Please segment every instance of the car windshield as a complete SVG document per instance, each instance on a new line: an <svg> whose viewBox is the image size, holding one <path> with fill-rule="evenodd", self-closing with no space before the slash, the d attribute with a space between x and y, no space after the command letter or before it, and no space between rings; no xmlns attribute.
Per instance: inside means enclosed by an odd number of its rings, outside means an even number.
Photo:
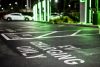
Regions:
<svg viewBox="0 0 100 67"><path fill-rule="evenodd" d="M16 15L20 16L20 14L15 13L17 14L12 13L11 15Z"/></svg>
<svg viewBox="0 0 100 67"><path fill-rule="evenodd" d="M50 14L56 16L60 14L54 13L52 14Z"/></svg>

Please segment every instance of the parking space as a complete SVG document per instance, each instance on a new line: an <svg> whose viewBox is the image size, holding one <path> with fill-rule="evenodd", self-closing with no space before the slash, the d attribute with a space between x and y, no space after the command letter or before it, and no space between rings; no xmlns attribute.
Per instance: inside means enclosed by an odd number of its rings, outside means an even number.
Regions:
<svg viewBox="0 0 100 67"><path fill-rule="evenodd" d="M46 38L59 38L64 37L77 36L92 36L99 35L99 31L97 29L95 30L73 30L59 31L38 31L40 32L36 31L38 32L34 32L33 33L32 28L31 29L29 28L27 29L31 30L30 32L22 31L24 32L20 31L21 32L9 29L7 29L10 33L2 33L1 36L2 36L7 40L20 40L29 39L33 39ZM20 30L22 30L21 28ZM17 28L17 30L18 30L18 29ZM13 33L13 32L14 32L15 33ZM17 33L16 34L16 32L17 32ZM85 33L84 34L84 32L85 32ZM11 33L11 32L12 32L12 33Z"/></svg>

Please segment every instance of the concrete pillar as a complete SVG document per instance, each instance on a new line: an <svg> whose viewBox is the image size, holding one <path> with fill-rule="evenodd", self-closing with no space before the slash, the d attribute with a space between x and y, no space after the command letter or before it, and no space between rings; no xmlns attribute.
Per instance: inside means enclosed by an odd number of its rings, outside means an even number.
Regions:
<svg viewBox="0 0 100 67"><path fill-rule="evenodd" d="M82 24L86 24L86 8L84 7L86 7L85 3L86 5L86 2L82 0L80 0L80 21Z"/></svg>
<svg viewBox="0 0 100 67"><path fill-rule="evenodd" d="M91 4L91 0L80 0L80 22L83 24L91 24L92 22L93 17L92 19L93 15Z"/></svg>
<svg viewBox="0 0 100 67"><path fill-rule="evenodd" d="M51 12L50 8L51 10L50 1L52 0L42 0L44 1L38 0L38 3L33 6L33 15L35 16L33 16L35 20L36 21L49 21L49 17ZM36 18L37 19L35 19L35 18Z"/></svg>
<svg viewBox="0 0 100 67"><path fill-rule="evenodd" d="M33 20L36 21L38 20L38 12L37 14L38 10L37 11L38 8L36 3L33 7Z"/></svg>

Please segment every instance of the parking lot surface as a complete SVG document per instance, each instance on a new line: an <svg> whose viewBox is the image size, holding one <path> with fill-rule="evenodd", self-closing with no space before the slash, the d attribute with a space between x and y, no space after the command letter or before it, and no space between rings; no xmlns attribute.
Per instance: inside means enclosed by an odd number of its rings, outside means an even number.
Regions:
<svg viewBox="0 0 100 67"><path fill-rule="evenodd" d="M51 24L38 22L34 22L30 21L32 22L0 22L0 60L0 67L100 67L100 58L99 60L100 54L100 36L98 27L91 26L73 25L69 24L63 25L65 24L60 25L56 24Z"/></svg>

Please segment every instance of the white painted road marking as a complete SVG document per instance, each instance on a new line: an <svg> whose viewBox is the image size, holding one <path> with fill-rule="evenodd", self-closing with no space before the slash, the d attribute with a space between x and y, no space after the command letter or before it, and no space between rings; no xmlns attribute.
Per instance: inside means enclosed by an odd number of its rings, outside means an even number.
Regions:
<svg viewBox="0 0 100 67"><path fill-rule="evenodd" d="M15 30L11 29L5 29L9 32L17 32Z"/></svg>
<svg viewBox="0 0 100 67"><path fill-rule="evenodd" d="M48 34L41 35L37 37L34 38L39 38L50 35L56 33L58 31L53 31L55 32L46 33Z"/></svg>
<svg viewBox="0 0 100 67"><path fill-rule="evenodd" d="M0 34L7 40L20 40L33 39L43 39L54 38L58 38L65 37L63 38L68 37L74 37L70 35L58 36L51 36L45 37L33 38L24 38L16 39L12 39L8 38L5 34ZM97 35L95 34L81 34L83 35L79 34L81 35L73 35L76 36L82 36L93 35Z"/></svg>
<svg viewBox="0 0 100 67"><path fill-rule="evenodd" d="M42 38L40 39L51 38L58 38L65 37L69 37L73 36L71 37L76 36L84 36L97 35L99 33L93 34L77 34L83 30L79 30L77 31L70 35L70 34L58 36L57 35L53 36L51 34L62 32L62 33L66 31L46 31L42 32L44 31L38 32L27 32L15 33L2 33L1 36L5 38L7 40L20 40L33 39L38 39ZM40 33L44 34L39 36L35 37L37 36L33 37L28 37L22 38L24 37L18 38L12 38L14 37L10 38L9 37L8 38L9 34L11 35L24 34L30 34L34 33L32 34L36 33ZM52 36L47 36L50 35ZM67 34L67 31L66 32Z"/></svg>
<svg viewBox="0 0 100 67"><path fill-rule="evenodd" d="M80 30L79 30L74 33L69 36L74 36L78 34L78 33L82 31Z"/></svg>
<svg viewBox="0 0 100 67"><path fill-rule="evenodd" d="M10 40L5 34L1 34L6 40Z"/></svg>

